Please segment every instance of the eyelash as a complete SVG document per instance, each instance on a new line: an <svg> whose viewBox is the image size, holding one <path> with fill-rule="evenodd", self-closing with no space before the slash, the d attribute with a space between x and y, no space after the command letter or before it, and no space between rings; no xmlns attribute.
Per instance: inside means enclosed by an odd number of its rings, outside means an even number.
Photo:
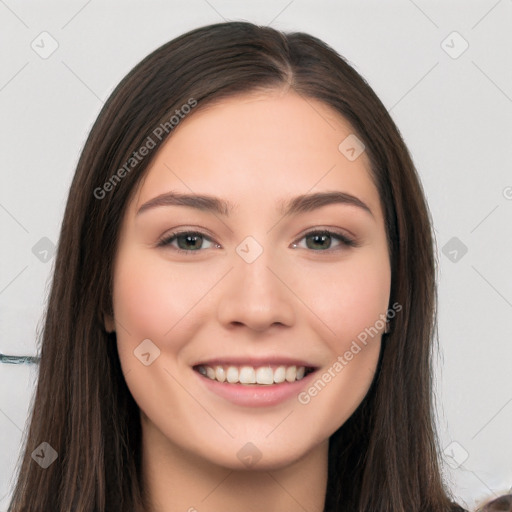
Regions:
<svg viewBox="0 0 512 512"><path fill-rule="evenodd" d="M342 243L345 247L358 247L360 244L355 240L346 236L346 235L325 229L311 231L303 235L298 241L299 242L303 239L313 235L321 236L326 235L336 239ZM181 235L185 235L200 236L212 242L212 239L207 235L201 232L195 231L177 231L166 235L157 242L157 247L171 247L171 243ZM177 247L172 247L172 250L180 254L192 255L193 253L202 252L201 249L197 250L184 250ZM328 253L341 249L327 249L316 251L312 250L313 252ZM295 245L298 242L294 242Z"/></svg>

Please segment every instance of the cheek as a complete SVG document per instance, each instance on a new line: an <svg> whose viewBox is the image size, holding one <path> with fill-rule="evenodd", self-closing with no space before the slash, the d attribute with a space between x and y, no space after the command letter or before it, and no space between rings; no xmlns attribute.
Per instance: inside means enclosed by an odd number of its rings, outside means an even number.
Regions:
<svg viewBox="0 0 512 512"><path fill-rule="evenodd" d="M390 271L386 255L369 254L336 266L326 266L325 272L316 271L314 287L303 288L303 295L318 319L318 332L322 332L322 338L326 346L330 349L331 359L327 365L320 370L315 381L299 397L299 403L304 405L305 410L314 411L315 417L322 429L322 435L330 435L348 419L362 401L367 393L375 374L381 347L381 337L385 324L381 317L386 313L389 301L390 285Z"/></svg>
<svg viewBox="0 0 512 512"><path fill-rule="evenodd" d="M156 400L162 389L169 389L173 382L166 370L175 371L177 357L187 341L190 327L185 320L202 293L195 282L193 286L187 286L190 281L187 275L174 268L171 273L169 264L163 260L149 256L146 252L125 247L116 265L114 280L113 300L117 339L117 347L120 360L130 392L141 409L149 415L155 415L164 402L175 410L179 401L179 388L173 388L164 401ZM145 366L140 354L147 352L155 362ZM141 345L142 341L150 339L152 344ZM205 290L208 283L204 283Z"/></svg>
<svg viewBox="0 0 512 512"><path fill-rule="evenodd" d="M169 272L169 265L158 259L145 257L141 254L125 252L120 260L115 272L113 297L114 307L114 314L117 322L126 329L121 329L121 334L129 332L132 339L141 341L146 338L158 340L171 330L176 323L186 315L198 297L197 282L192 286L188 286L180 271Z"/></svg>
<svg viewBox="0 0 512 512"><path fill-rule="evenodd" d="M118 268L115 277L115 284L113 297L114 305L114 314L117 322L134 337L153 338L156 333L164 328L163 322L168 312L166 308L163 282L155 281L152 275L153 271L146 266L130 265L130 262L125 260Z"/></svg>
<svg viewBox="0 0 512 512"><path fill-rule="evenodd" d="M326 264L324 270L317 267L314 273L315 281L298 279L302 284L302 289L300 293L314 312L327 328L327 337L339 352L361 333L375 325L380 332L383 326L381 315L385 314L388 306L390 290L390 272L388 260L384 254L381 258L375 254L368 253L352 260L335 265Z"/></svg>

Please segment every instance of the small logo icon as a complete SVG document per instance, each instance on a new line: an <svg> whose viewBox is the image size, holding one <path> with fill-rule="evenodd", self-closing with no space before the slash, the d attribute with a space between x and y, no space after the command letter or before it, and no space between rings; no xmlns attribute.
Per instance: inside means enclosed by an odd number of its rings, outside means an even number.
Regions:
<svg viewBox="0 0 512 512"><path fill-rule="evenodd" d="M465 38L462 35L456 31L452 31L441 43L441 47L452 59L456 59L460 57L468 48L469 44Z"/></svg>
<svg viewBox="0 0 512 512"><path fill-rule="evenodd" d="M47 59L56 51L59 46L58 42L47 32L43 30L31 43L31 48L43 59Z"/></svg>
<svg viewBox="0 0 512 512"><path fill-rule="evenodd" d="M51 240L46 237L42 237L32 248L32 252L41 262L46 263L52 258L55 252L55 246Z"/></svg>
<svg viewBox="0 0 512 512"><path fill-rule="evenodd" d="M237 246L236 251L241 258L249 264L255 261L263 252L263 248L252 236L248 236Z"/></svg>
<svg viewBox="0 0 512 512"><path fill-rule="evenodd" d="M365 146L361 140L354 134L350 134L339 144L338 149L349 161L355 161L365 150Z"/></svg>
<svg viewBox="0 0 512 512"><path fill-rule="evenodd" d="M451 468L456 469L462 465L468 458L469 454L459 442L453 440L443 451L444 456L447 463Z"/></svg>
<svg viewBox="0 0 512 512"><path fill-rule="evenodd" d="M252 443L248 442L237 452L237 456L241 462L242 462L248 467L252 467L262 458L262 454L260 450Z"/></svg>
<svg viewBox="0 0 512 512"><path fill-rule="evenodd" d="M454 263L456 263L468 252L468 248L460 239L456 237L452 237L442 248L442 252L448 259Z"/></svg>
<svg viewBox="0 0 512 512"><path fill-rule="evenodd" d="M58 453L53 449L51 445L46 442L43 442L32 452L31 457L44 469L48 468L58 457Z"/></svg>
<svg viewBox="0 0 512 512"><path fill-rule="evenodd" d="M149 339L145 339L136 347L134 351L134 355L146 366L151 365L160 355L160 349Z"/></svg>
<svg viewBox="0 0 512 512"><path fill-rule="evenodd" d="M512 200L512 186L508 186L503 189L503 194L504 198L508 200Z"/></svg>

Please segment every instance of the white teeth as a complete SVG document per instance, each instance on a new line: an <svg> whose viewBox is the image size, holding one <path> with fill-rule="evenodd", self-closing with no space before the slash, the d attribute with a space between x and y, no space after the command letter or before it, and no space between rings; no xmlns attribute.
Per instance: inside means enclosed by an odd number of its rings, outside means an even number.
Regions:
<svg viewBox="0 0 512 512"><path fill-rule="evenodd" d="M256 382L259 384L265 384L269 385L274 383L273 372L271 368L269 367L261 367L257 369L256 374Z"/></svg>
<svg viewBox="0 0 512 512"><path fill-rule="evenodd" d="M219 381L220 382L225 382L226 378L225 370L224 369L222 366L216 366L215 369L215 380Z"/></svg>
<svg viewBox="0 0 512 512"><path fill-rule="evenodd" d="M279 366L274 372L274 382L277 383L281 383L285 381L286 371L286 367L284 366Z"/></svg>
<svg viewBox="0 0 512 512"><path fill-rule="evenodd" d="M212 367L205 365L197 366L197 371L212 380L224 383L225 382L232 383L251 384L270 385L275 383L292 382L304 378L306 370L305 366L296 367L295 365L291 366L280 365L273 370L270 366L264 366L256 368L249 366L223 366L217 365Z"/></svg>
<svg viewBox="0 0 512 512"><path fill-rule="evenodd" d="M296 370L296 366L291 366L286 369L286 377L285 377L288 382L292 382L296 380L297 374Z"/></svg>
<svg viewBox="0 0 512 512"><path fill-rule="evenodd" d="M243 384L252 384L256 383L256 376L255 371L253 367L252 367L245 366L240 369L239 374L239 382Z"/></svg>
<svg viewBox="0 0 512 512"><path fill-rule="evenodd" d="M230 383L235 383L239 382L239 373L238 368L233 366L229 366L226 373L226 380Z"/></svg>

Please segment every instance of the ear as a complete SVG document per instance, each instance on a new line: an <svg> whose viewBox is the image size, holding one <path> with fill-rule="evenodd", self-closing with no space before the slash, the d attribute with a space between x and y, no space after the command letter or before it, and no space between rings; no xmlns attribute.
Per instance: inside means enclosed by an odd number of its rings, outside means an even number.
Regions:
<svg viewBox="0 0 512 512"><path fill-rule="evenodd" d="M115 332L115 323L113 317L109 314L105 314L103 315L105 330L109 333Z"/></svg>

